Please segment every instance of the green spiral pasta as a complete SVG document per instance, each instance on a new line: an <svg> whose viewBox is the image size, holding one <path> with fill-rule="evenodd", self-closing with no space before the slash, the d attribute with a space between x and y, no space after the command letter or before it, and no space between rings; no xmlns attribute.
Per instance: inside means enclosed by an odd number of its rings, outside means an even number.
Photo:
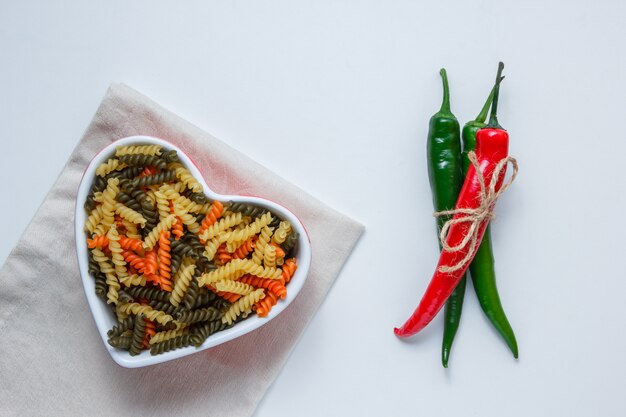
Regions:
<svg viewBox="0 0 626 417"><path fill-rule="evenodd" d="M219 319L223 316L224 312L217 309L213 307L204 308L188 311L182 311L177 314L177 320L182 323L193 323L207 321L211 321Z"/></svg>
<svg viewBox="0 0 626 417"><path fill-rule="evenodd" d="M121 180L124 179L131 179L139 175L143 171L143 167L131 166L122 169L118 171L112 172L106 177L111 178L115 177Z"/></svg>
<svg viewBox="0 0 626 417"><path fill-rule="evenodd" d="M126 303L133 302L134 300L131 295L129 295L126 291L126 289L120 289L118 292L118 303Z"/></svg>
<svg viewBox="0 0 626 417"><path fill-rule="evenodd" d="M138 188L161 184L173 181L176 177L175 172L170 170L164 170L156 174L148 175L140 178L136 178L131 181L130 184L133 188Z"/></svg>
<svg viewBox="0 0 626 417"><path fill-rule="evenodd" d="M141 299L145 299L163 302L169 302L170 293L159 289L155 287L131 287L125 291L132 296L136 300Z"/></svg>
<svg viewBox="0 0 626 417"><path fill-rule="evenodd" d="M168 302L163 302L155 300L150 300L147 304L155 310L163 311L165 313L169 315L174 316L181 311L182 311L182 307L173 305Z"/></svg>
<svg viewBox="0 0 626 417"><path fill-rule="evenodd" d="M183 303L186 309L191 310L193 307L198 297L199 290L199 286L195 275L191 280L184 298Z"/></svg>
<svg viewBox="0 0 626 417"><path fill-rule="evenodd" d="M217 296L215 300L210 303L210 306L222 311L228 310L231 307L232 303L225 299L221 297Z"/></svg>
<svg viewBox="0 0 626 417"><path fill-rule="evenodd" d="M199 335L202 341L201 343L205 341L209 336L217 332L224 330L229 327L227 324L223 323L221 319L210 321L204 323L200 323L194 328L193 333Z"/></svg>
<svg viewBox="0 0 626 417"><path fill-rule="evenodd" d="M127 330L132 330L134 327L134 317L128 317L121 322L115 325L107 332L107 336L110 338L114 337L119 336Z"/></svg>
<svg viewBox="0 0 626 417"><path fill-rule="evenodd" d="M140 353L142 349L143 345L143 340L145 336L146 324L145 320L142 316L136 315L135 320L131 344L129 350L130 355L134 356Z"/></svg>
<svg viewBox="0 0 626 417"><path fill-rule="evenodd" d="M123 204L128 207L137 212L141 212L142 208L140 204L126 192L120 191L117 196L116 199L119 203Z"/></svg>
<svg viewBox="0 0 626 417"><path fill-rule="evenodd" d="M165 168L167 164L164 160L159 157L154 155L136 154L130 155L123 155L119 157L119 161L124 164L128 166L144 166L142 167L151 166L156 167L159 171Z"/></svg>
<svg viewBox="0 0 626 417"><path fill-rule="evenodd" d="M203 306L207 306L214 302L218 297L213 292L209 291L205 288L199 288L198 295L193 305L188 309L195 309ZM218 308L220 307L215 307Z"/></svg>
<svg viewBox="0 0 626 417"><path fill-rule="evenodd" d="M252 218L256 218L261 216L268 212L264 208L247 203L230 201L225 207L225 210L241 213L243 216L247 216Z"/></svg>
<svg viewBox="0 0 626 417"><path fill-rule="evenodd" d="M98 273L94 275L95 285L95 294L100 298L106 301L107 297L108 287L106 281L106 277L103 273Z"/></svg>
<svg viewBox="0 0 626 417"><path fill-rule="evenodd" d="M164 153L161 157L167 164L178 162L179 162L179 158L176 150L169 150Z"/></svg>
<svg viewBox="0 0 626 417"><path fill-rule="evenodd" d="M108 340L109 345L116 348L123 349L130 349L133 338L132 336L117 336L109 339Z"/></svg>
<svg viewBox="0 0 626 417"><path fill-rule="evenodd" d="M292 256L292 252L295 248L298 240L298 233L294 231L289 235L285 241L281 246L285 253L286 253L286 257L290 257Z"/></svg>
<svg viewBox="0 0 626 417"><path fill-rule="evenodd" d="M92 211L95 207L96 203L93 199L96 192L101 192L106 188L107 182L103 177L96 176L90 188L87 198L85 202L84 207L88 212Z"/></svg>

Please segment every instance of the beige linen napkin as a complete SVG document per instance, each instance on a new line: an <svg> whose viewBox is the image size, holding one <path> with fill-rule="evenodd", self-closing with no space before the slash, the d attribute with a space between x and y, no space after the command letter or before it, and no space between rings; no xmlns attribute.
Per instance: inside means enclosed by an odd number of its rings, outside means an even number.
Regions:
<svg viewBox="0 0 626 417"><path fill-rule="evenodd" d="M361 225L330 208L217 139L173 114L125 85L111 86L91 123L50 192L0 272L0 415L153 416L249 416L279 371L305 327L324 298L363 230ZM115 364L105 350L88 307L77 268L73 230L73 215L76 192L84 170L93 156L104 146L119 138L139 134L159 137L170 141L192 156L214 191L227 194L249 194L267 197L289 208L298 215L309 232L313 253L310 274L299 296L281 315L260 329L220 346L170 362L139 369L124 369Z"/></svg>

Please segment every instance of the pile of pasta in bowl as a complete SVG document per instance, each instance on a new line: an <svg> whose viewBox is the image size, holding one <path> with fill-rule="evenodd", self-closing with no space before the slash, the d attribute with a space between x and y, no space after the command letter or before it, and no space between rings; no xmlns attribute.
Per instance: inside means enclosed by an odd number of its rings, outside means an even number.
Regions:
<svg viewBox="0 0 626 417"><path fill-rule="evenodd" d="M266 317L274 306L287 297L287 287L298 266L297 251L299 235L291 222L267 207L243 201L221 201L207 196L202 185L181 161L177 151L157 144L129 144L117 147L107 160L98 165L84 205L86 219L84 226L88 251L88 271L94 282L95 294L109 306L116 320L107 333L107 342L113 348L126 350L133 356L147 350L154 355L189 346L200 346L212 335L225 330L253 315Z"/></svg>

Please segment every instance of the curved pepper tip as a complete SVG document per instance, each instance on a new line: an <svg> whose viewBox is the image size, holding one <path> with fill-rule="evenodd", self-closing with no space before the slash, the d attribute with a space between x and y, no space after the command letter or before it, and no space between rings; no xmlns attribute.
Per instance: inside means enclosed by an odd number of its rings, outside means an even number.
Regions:
<svg viewBox="0 0 626 417"><path fill-rule="evenodd" d="M395 327L394 330L394 334L399 337L405 337L408 335L400 328Z"/></svg>

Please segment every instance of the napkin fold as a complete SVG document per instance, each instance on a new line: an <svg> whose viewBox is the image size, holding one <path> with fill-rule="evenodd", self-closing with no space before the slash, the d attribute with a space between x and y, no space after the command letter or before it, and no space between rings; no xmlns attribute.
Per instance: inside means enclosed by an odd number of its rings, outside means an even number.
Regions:
<svg viewBox="0 0 626 417"><path fill-rule="evenodd" d="M2 415L116 416L120 415L151 416L249 416L278 373L306 326L323 300L364 229L362 225L339 213L209 134L179 117L127 86L115 83L109 89L85 134L20 240L0 271L0 405ZM309 276L300 294L284 312L263 327L227 343L177 360L140 369L125 369L114 363L104 348L87 304L77 266L73 230L75 198L82 175L92 157L102 148L117 139L134 135L150 135L168 140L193 157L210 187L218 193L258 195L271 199L289 208L300 218L308 231L312 246L312 262Z"/></svg>

